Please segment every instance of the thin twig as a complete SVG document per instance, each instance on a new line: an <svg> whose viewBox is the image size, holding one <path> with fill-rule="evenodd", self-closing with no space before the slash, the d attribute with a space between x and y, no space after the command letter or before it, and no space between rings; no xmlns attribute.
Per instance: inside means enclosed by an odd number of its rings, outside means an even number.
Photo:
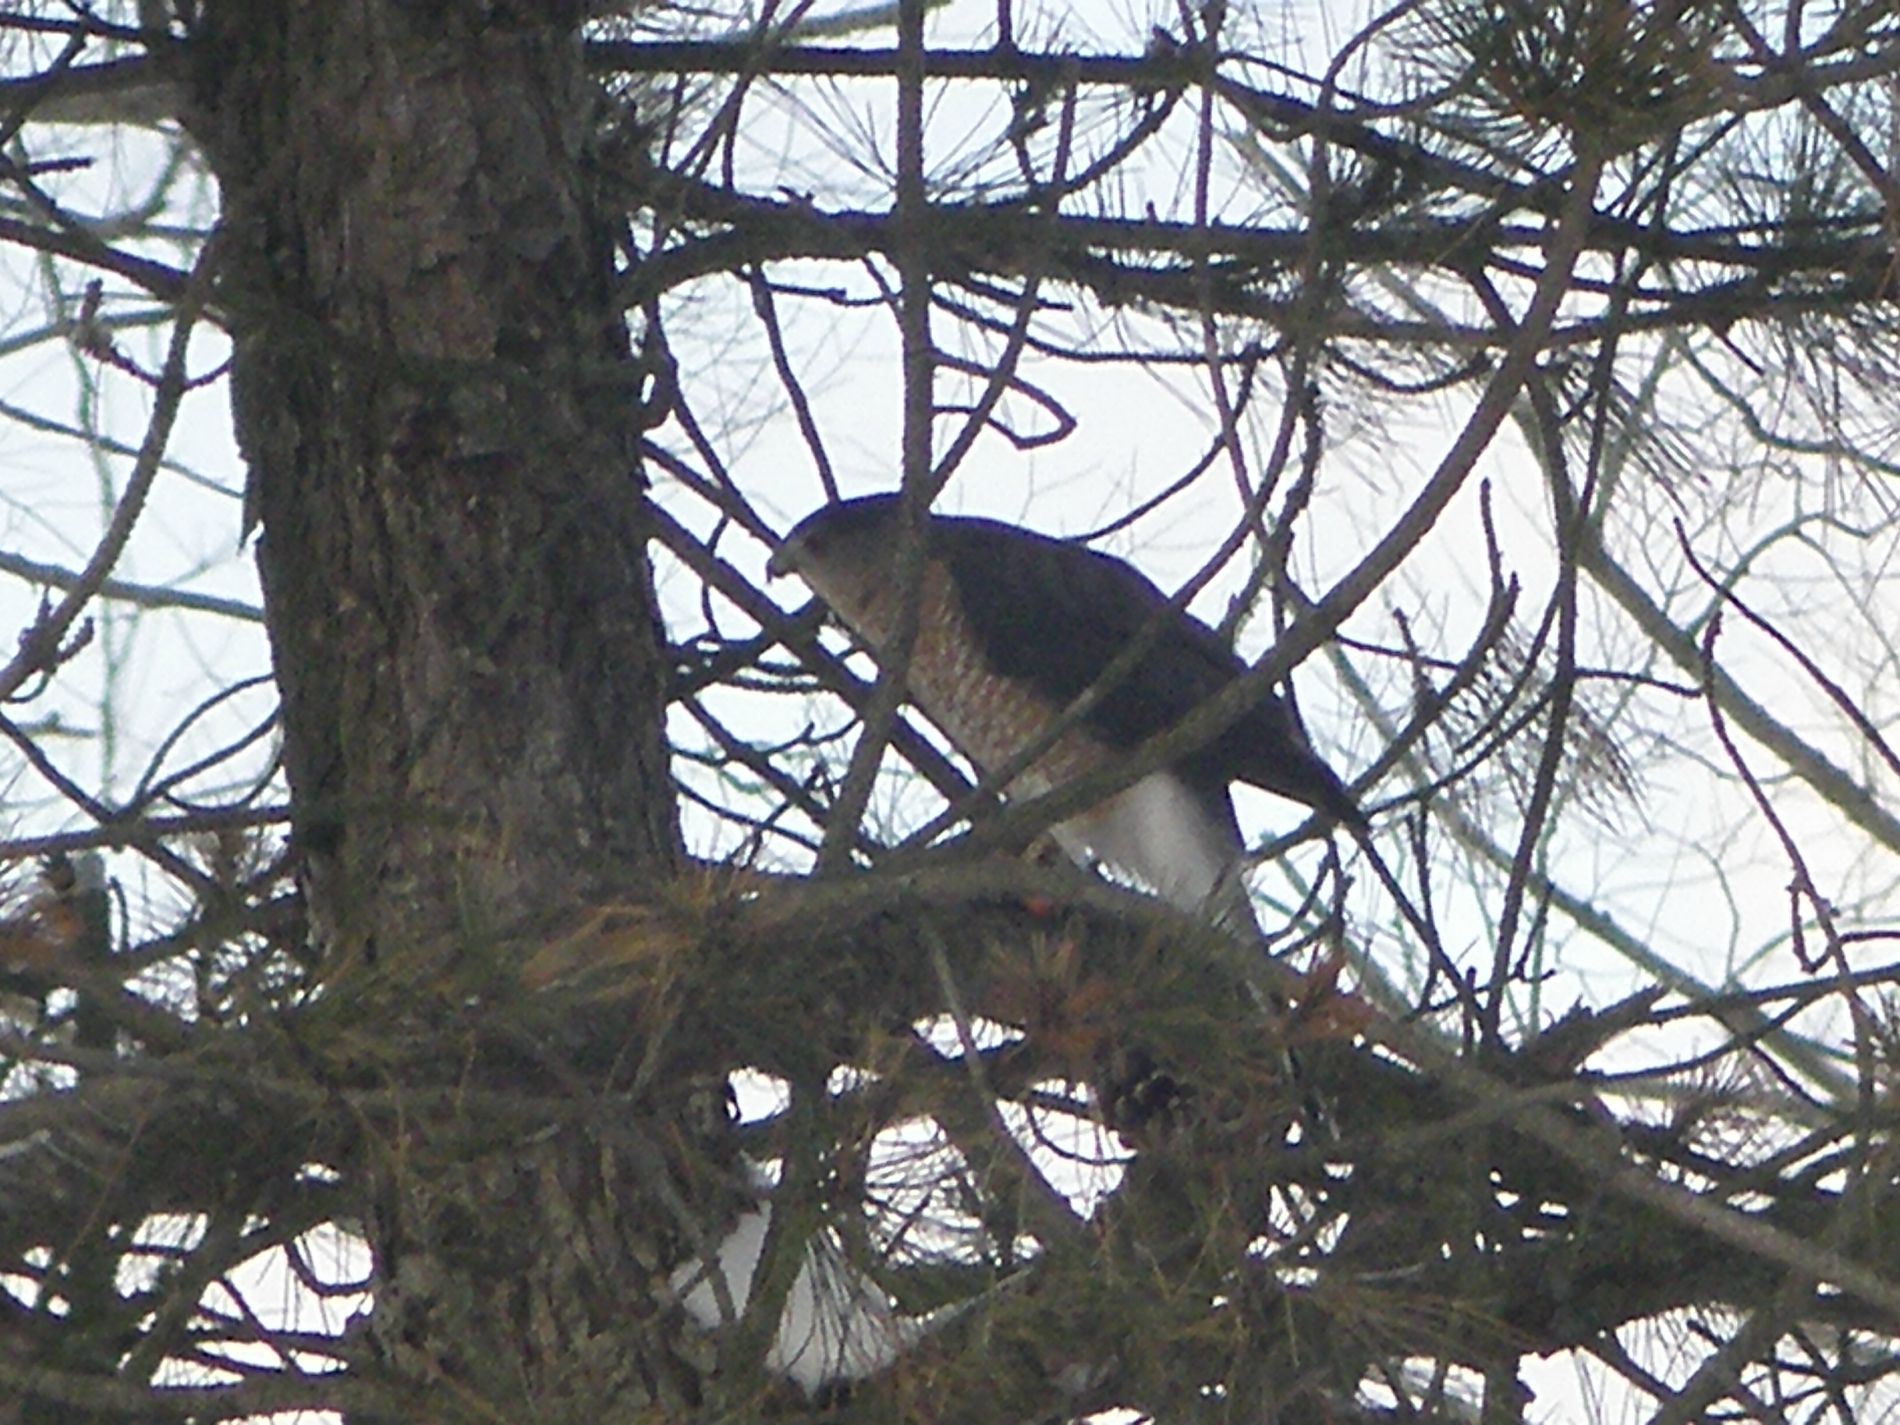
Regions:
<svg viewBox="0 0 1900 1425"><path fill-rule="evenodd" d="M179 300L174 331L164 365L155 386L153 411L138 456L110 521L86 566L64 597L22 634L19 652L0 672L0 704L12 699L30 677L53 670L63 659L66 638L88 602L97 595L128 542L155 479L183 397L191 384L186 365L191 335L210 293L217 245L207 244Z"/></svg>

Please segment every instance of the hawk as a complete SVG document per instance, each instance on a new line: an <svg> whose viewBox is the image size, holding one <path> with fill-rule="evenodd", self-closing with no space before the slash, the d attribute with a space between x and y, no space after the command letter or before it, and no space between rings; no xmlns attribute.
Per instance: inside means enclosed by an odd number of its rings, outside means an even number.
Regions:
<svg viewBox="0 0 1900 1425"><path fill-rule="evenodd" d="M1098 680L1120 652L1159 618L1160 627L1130 670L1004 790L1031 796L1096 771L1170 727L1247 672L1247 666L1213 630L1173 604L1153 582L1123 560L992 519L928 515L917 634L907 670L908 696L981 772L1001 767ZM1312 807L1335 821L1363 827L1363 815L1343 782L1315 752L1285 702L1267 692L1215 739L1052 829L1065 851L1082 861L1089 853L1137 877L1169 901L1242 929L1254 924L1242 879L1244 848L1228 787L1240 780ZM874 657L882 657L892 638L902 594L896 575L901 499L894 492L831 504L806 517L774 552L768 573L796 572Z"/></svg>

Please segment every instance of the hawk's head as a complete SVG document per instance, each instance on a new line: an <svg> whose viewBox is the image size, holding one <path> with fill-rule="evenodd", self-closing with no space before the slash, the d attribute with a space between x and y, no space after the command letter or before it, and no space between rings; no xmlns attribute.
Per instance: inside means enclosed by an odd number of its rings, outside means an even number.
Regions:
<svg viewBox="0 0 1900 1425"><path fill-rule="evenodd" d="M805 573L814 567L857 566L889 561L900 507L897 494L883 494L826 505L802 520L780 544L767 565L768 574L775 577L788 572Z"/></svg>
<svg viewBox="0 0 1900 1425"><path fill-rule="evenodd" d="M823 600L848 621L886 592L895 559L900 497L894 493L856 499L825 506L802 521L777 548L766 567L769 576L796 572Z"/></svg>

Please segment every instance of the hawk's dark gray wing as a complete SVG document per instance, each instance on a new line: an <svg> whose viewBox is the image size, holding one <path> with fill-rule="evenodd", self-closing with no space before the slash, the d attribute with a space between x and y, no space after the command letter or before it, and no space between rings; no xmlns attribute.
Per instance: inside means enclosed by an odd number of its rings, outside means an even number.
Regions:
<svg viewBox="0 0 1900 1425"><path fill-rule="evenodd" d="M1212 630L1185 611L1171 608L1167 596L1140 572L1119 559L998 521L937 516L932 522L932 554L944 561L986 662L999 674L1029 683L1059 708L1093 686L1115 657L1159 617L1163 624L1134 668L1105 694L1085 721L1103 742L1130 748L1171 727L1246 672L1246 665ZM1362 815L1342 782L1313 750L1282 700L1267 693L1212 742L1179 764L1179 770L1199 791L1224 792L1227 783L1239 779L1359 825Z"/></svg>

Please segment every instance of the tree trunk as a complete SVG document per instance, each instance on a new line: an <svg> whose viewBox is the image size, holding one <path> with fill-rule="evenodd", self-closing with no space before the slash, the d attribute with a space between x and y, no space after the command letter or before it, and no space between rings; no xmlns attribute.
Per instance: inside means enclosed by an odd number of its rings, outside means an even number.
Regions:
<svg viewBox="0 0 1900 1425"><path fill-rule="evenodd" d="M607 111L581 64L577 11L544 3L404 3L394 0L207 0L193 53L194 126L222 185L218 305L236 340L232 384L245 457L309 901L335 996L366 980L389 988L362 1028L402 1036L494 947L581 903L602 886L671 875L679 853L662 726L667 662L651 584L637 452L640 382L615 290L613 218L600 151ZM625 1420L668 1394L634 1345L657 1269L626 1164L590 1131L568 1126L527 1143L471 1133L468 1119L420 1116L368 1146L368 1223L379 1283L369 1357L390 1379L392 1417Z"/></svg>
<svg viewBox="0 0 1900 1425"><path fill-rule="evenodd" d="M611 208L601 202L594 139L604 116L571 29L548 26L549 5L415 5L386 0L225 0L209 7L199 82L204 134L224 191L220 291L238 340L233 380L284 714L285 750L306 854L341 946L353 950L505 928L610 869L672 869L676 840L661 728L665 665L647 566L636 448L639 385L614 287Z"/></svg>

